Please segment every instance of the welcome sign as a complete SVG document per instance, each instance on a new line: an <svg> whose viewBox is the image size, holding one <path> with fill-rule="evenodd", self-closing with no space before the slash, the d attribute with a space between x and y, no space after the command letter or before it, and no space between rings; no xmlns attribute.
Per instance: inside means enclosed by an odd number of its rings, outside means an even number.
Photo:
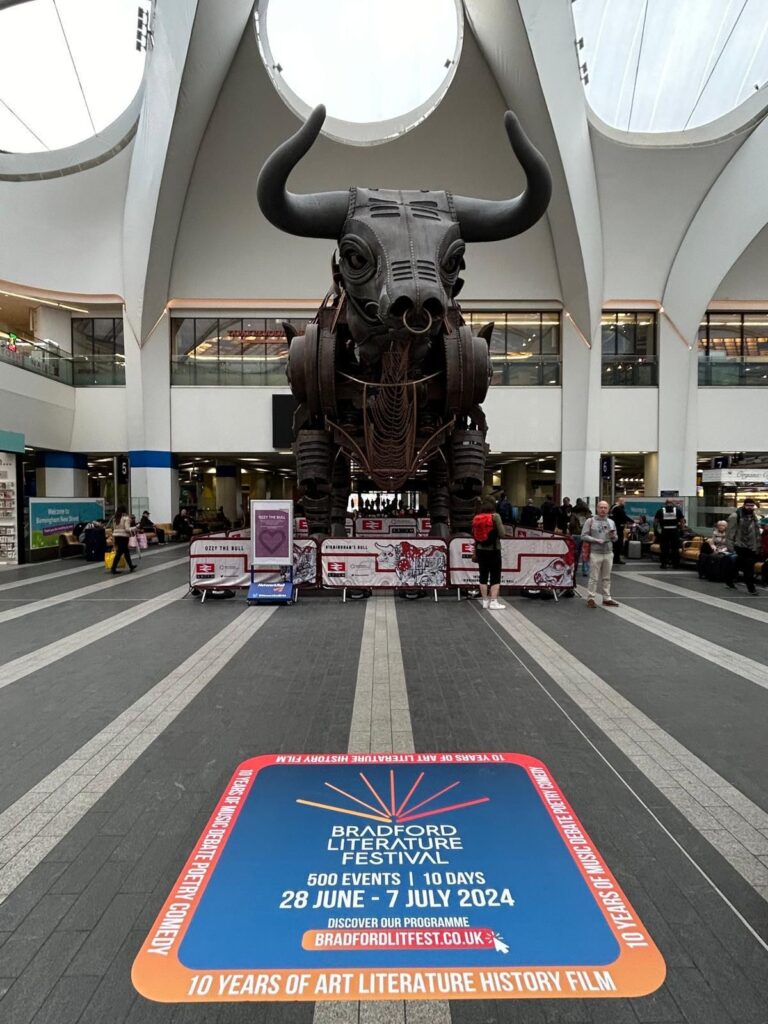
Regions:
<svg viewBox="0 0 768 1024"><path fill-rule="evenodd" d="M459 999L629 997L651 993L664 982L665 964L650 936L544 764L523 754L268 755L240 764L140 950L133 967L133 985L146 997L160 1001Z"/></svg>

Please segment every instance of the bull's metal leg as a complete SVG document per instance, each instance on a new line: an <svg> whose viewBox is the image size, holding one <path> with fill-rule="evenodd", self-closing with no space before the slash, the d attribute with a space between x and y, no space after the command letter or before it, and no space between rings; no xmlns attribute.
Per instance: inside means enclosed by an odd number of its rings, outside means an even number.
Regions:
<svg viewBox="0 0 768 1024"><path fill-rule="evenodd" d="M445 539L449 539L449 505L448 476L446 463L442 455L438 454L428 463L427 482L428 504L431 523L430 536Z"/></svg>
<svg viewBox="0 0 768 1024"><path fill-rule="evenodd" d="M300 429L294 447L297 469L297 483L304 493L302 502L307 520L310 535L328 535L330 531L330 513L331 509L330 486L331 460L331 437L324 429Z"/></svg>
<svg viewBox="0 0 768 1024"><path fill-rule="evenodd" d="M350 464L347 458L337 449L336 457L333 465L330 502L330 514L331 536L336 537L346 537L346 517L351 487Z"/></svg>
<svg viewBox="0 0 768 1024"><path fill-rule="evenodd" d="M486 456L484 433L481 429L468 428L454 431L450 440L450 517L452 533L471 533L471 522L476 509L476 501L482 494Z"/></svg>

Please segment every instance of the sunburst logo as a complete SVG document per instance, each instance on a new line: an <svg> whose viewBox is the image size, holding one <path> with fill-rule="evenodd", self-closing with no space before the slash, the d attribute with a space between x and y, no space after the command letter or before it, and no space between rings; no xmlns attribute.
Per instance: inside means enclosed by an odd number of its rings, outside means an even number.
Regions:
<svg viewBox="0 0 768 1024"><path fill-rule="evenodd" d="M362 799L328 782L324 782L325 786L350 801L367 809L364 811L297 798L297 803L337 813L369 819L388 824L394 822L399 824L414 821L425 817L443 814L487 802L491 799L485 796L465 801L422 810L428 805L461 784L459 779L415 804L411 803L425 775L422 770L408 791L404 799L398 804L396 789L395 770L389 769L389 803L382 797L363 772L359 772L359 777L376 802L377 806Z"/></svg>

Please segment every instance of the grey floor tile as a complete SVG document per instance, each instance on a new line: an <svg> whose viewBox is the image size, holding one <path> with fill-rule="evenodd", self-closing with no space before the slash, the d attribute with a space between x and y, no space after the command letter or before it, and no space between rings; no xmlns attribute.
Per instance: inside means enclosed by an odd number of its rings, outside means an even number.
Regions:
<svg viewBox="0 0 768 1024"><path fill-rule="evenodd" d="M25 970L9 989L0 1002L0 1020L11 1022L15 1024L28 1024L43 1005L51 991L86 937L83 933L60 932L52 934Z"/></svg>

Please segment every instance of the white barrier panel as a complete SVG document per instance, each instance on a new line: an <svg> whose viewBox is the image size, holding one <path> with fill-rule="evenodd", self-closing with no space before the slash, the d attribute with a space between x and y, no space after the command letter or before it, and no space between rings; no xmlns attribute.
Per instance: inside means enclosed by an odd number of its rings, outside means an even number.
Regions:
<svg viewBox="0 0 768 1024"><path fill-rule="evenodd" d="M501 540L502 564L501 585L510 587L567 589L574 586L575 549L571 538L546 535L542 537L523 537ZM450 563L449 578L451 586L477 586L479 582L479 572L477 564L473 559L474 542L470 538L454 538L450 544L449 559Z"/></svg>
<svg viewBox="0 0 768 1024"><path fill-rule="evenodd" d="M355 537L416 537L418 532L416 519L407 517L360 517L355 522Z"/></svg>
<svg viewBox="0 0 768 1024"><path fill-rule="evenodd" d="M333 539L323 541L320 556L323 584L327 586L356 588L361 587L426 588L444 587L447 583L447 546L445 541L417 539L412 540L363 538Z"/></svg>
<svg viewBox="0 0 768 1024"><path fill-rule="evenodd" d="M236 588L248 586L250 582L249 562L250 558L250 542L248 538L241 539L216 537L192 540L189 551L190 555L190 571L189 584L191 588Z"/></svg>
<svg viewBox="0 0 768 1024"><path fill-rule="evenodd" d="M417 520L417 529L419 537L427 537L430 535L431 525L431 519L428 517L419 517Z"/></svg>
<svg viewBox="0 0 768 1024"><path fill-rule="evenodd" d="M235 589L249 587L251 580L249 564L250 552L250 540L247 536L241 539L221 539L209 538L193 541L190 547L190 587L197 589ZM317 543L312 539L294 540L293 546L294 558L294 582L306 586L317 585ZM261 566L254 570L254 576L260 583L280 579L280 570L276 567Z"/></svg>

